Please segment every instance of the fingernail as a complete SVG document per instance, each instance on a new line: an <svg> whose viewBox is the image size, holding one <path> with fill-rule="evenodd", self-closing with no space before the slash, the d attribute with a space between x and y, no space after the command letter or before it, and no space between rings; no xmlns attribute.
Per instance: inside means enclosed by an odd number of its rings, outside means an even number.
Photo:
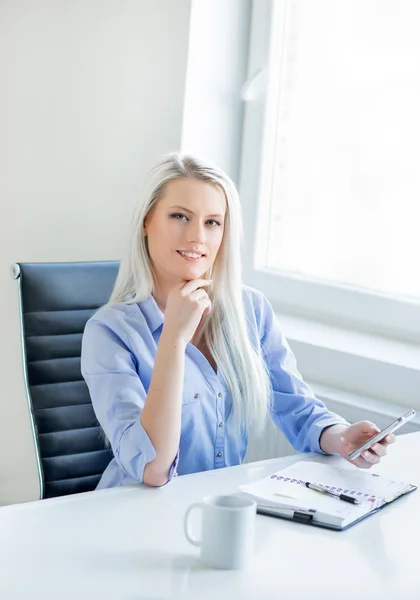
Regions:
<svg viewBox="0 0 420 600"><path fill-rule="evenodd" d="M340 440L343 445L347 446L348 444L347 440L343 437L341 437Z"/></svg>

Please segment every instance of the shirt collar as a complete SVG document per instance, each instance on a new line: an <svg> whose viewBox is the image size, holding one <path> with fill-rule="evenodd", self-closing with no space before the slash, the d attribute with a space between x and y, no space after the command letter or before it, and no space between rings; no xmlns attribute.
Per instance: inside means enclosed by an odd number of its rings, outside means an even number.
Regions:
<svg viewBox="0 0 420 600"><path fill-rule="evenodd" d="M159 308L155 300L151 294L143 301L139 303L139 307L143 313L151 333L153 333L163 324L164 318L163 314Z"/></svg>

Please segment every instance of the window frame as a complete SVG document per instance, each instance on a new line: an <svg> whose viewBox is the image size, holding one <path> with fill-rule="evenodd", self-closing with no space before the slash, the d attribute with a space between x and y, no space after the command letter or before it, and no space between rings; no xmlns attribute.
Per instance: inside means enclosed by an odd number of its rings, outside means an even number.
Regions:
<svg viewBox="0 0 420 600"><path fill-rule="evenodd" d="M269 202L270 163L264 158L275 150L272 120L275 116L280 75L276 81L270 81L268 70L270 55L280 52L285 32L281 27L281 35L273 36L273 24L285 18L291 0L253 0L252 4L247 81L241 91L245 106L239 182L238 183L243 211L244 238L243 249L243 282L259 289L267 296L277 310L304 316L340 326L368 333L383 335L390 338L420 345L420 301L413 300L313 279L308 277L283 273L264 267L264 259L268 237L257 234L268 230L268 221L270 217Z"/></svg>

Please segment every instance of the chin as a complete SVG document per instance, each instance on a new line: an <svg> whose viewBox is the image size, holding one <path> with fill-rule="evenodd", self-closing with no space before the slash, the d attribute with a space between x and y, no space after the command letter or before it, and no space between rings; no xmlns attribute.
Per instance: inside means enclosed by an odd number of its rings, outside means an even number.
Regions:
<svg viewBox="0 0 420 600"><path fill-rule="evenodd" d="M202 268L196 268L192 267L194 268L188 268L184 270L182 278L186 280L192 280L196 279L203 278L208 269L203 270Z"/></svg>

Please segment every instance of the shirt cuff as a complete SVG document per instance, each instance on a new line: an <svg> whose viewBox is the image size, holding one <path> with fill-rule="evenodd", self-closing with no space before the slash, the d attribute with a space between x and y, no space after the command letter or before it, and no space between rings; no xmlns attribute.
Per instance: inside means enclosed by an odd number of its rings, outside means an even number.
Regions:
<svg viewBox="0 0 420 600"><path fill-rule="evenodd" d="M120 467L134 480L142 482L144 470L145 466L156 457L156 452L151 441L139 418L123 432L115 457Z"/></svg>
<svg viewBox="0 0 420 600"><path fill-rule="evenodd" d="M178 476L177 467L178 467L179 459L179 448L169 471L168 478L167 482L163 485L165 485L171 481L173 477Z"/></svg>

